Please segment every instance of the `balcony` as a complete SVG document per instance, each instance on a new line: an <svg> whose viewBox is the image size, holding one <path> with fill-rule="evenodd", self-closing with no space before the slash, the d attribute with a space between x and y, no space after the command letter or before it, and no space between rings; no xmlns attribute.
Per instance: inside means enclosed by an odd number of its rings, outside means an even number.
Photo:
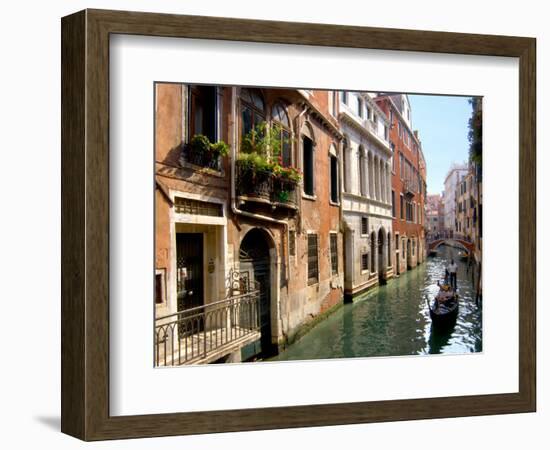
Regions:
<svg viewBox="0 0 550 450"><path fill-rule="evenodd" d="M206 153L192 152L187 144L183 149L182 153L182 157L181 161L194 167L212 170L217 172L221 172L222 168L222 158L218 157L214 157L210 154Z"/></svg>
<svg viewBox="0 0 550 450"><path fill-rule="evenodd" d="M411 198L415 196L416 190L413 182L409 180L403 180L403 187L402 191L405 196Z"/></svg>
<svg viewBox="0 0 550 450"><path fill-rule="evenodd" d="M220 301L170 314L155 319L155 366L175 366L193 364L203 364L215 361L239 349L260 339L259 310L259 291L256 290Z"/></svg>
<svg viewBox="0 0 550 450"><path fill-rule="evenodd" d="M298 184L294 181L277 176L270 172L252 170L237 163L236 170L236 179L237 194L241 202L252 202L268 204L273 208L281 207L293 210L297 210L297 190Z"/></svg>

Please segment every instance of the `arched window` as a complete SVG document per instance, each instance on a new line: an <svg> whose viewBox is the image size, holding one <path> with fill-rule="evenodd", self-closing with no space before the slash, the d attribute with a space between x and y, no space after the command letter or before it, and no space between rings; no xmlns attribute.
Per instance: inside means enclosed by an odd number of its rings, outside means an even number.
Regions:
<svg viewBox="0 0 550 450"><path fill-rule="evenodd" d="M265 104L260 92L252 89L243 88L240 95L241 103L241 128L242 136L244 136L257 126L263 122L265 122Z"/></svg>
<svg viewBox="0 0 550 450"><path fill-rule="evenodd" d="M365 169L365 155L364 148L360 145L358 152L358 161L359 171L358 169L359 177L359 191L362 196L366 196L366 187L365 183L366 181L365 176L366 178Z"/></svg>
<svg viewBox="0 0 550 450"><path fill-rule="evenodd" d="M339 190L338 167L338 160L337 156L336 147L332 143L329 151L330 171L330 198L333 203L338 203L339 199Z"/></svg>
<svg viewBox="0 0 550 450"><path fill-rule="evenodd" d="M311 196L315 196L315 179L314 175L315 163L315 153L314 149L315 145L315 139L310 124L306 122L303 127L301 133L302 149L303 189L305 194Z"/></svg>
<svg viewBox="0 0 550 450"><path fill-rule="evenodd" d="M272 107L271 118L274 125L279 128L281 143L281 162L283 166L292 166L291 144L290 121L285 109L281 103L277 103Z"/></svg>
<svg viewBox="0 0 550 450"><path fill-rule="evenodd" d="M342 145L343 149L343 182L344 180L343 187L345 192L351 192L351 183L350 178L351 180L350 168L351 164L350 163L350 149L349 144L347 138L345 138Z"/></svg>

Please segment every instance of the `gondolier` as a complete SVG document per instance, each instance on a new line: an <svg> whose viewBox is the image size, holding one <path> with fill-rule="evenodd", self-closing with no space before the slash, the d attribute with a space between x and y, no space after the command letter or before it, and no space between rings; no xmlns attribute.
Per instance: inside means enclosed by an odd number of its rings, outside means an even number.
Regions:
<svg viewBox="0 0 550 450"><path fill-rule="evenodd" d="M457 288L457 277L456 279L457 273L457 265L454 261L454 259L450 259L452 260L447 268L448 273L449 271L450 280L450 284L455 291Z"/></svg>

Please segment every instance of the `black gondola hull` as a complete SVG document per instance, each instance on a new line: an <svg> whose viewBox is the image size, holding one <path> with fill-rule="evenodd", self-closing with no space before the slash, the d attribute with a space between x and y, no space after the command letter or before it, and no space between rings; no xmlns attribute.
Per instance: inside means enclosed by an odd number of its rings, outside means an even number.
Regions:
<svg viewBox="0 0 550 450"><path fill-rule="evenodd" d="M451 327L455 325L458 314L459 307L457 298L455 305L450 308L446 311L442 313L437 313L432 305L430 308L430 315L433 325L441 328L446 327Z"/></svg>

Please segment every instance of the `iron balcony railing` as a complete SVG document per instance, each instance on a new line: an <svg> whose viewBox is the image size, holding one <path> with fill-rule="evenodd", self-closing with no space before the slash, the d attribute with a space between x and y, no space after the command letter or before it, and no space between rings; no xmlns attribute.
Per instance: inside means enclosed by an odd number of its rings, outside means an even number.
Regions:
<svg viewBox="0 0 550 450"><path fill-rule="evenodd" d="M199 153L191 151L188 145L183 148L182 154L183 160L188 163L196 166L213 170L218 172L222 170L222 161L220 157L209 153Z"/></svg>
<svg viewBox="0 0 550 450"><path fill-rule="evenodd" d="M404 181L403 179L403 192L406 196L410 196L410 197L414 196L417 191L417 189L413 181L405 179Z"/></svg>
<svg viewBox="0 0 550 450"><path fill-rule="evenodd" d="M223 357L223 348L254 334L259 334L259 291L253 291L216 302L166 315L155 319L155 366L173 366L193 363L211 357L216 354Z"/></svg>
<svg viewBox="0 0 550 450"><path fill-rule="evenodd" d="M296 206L297 202L296 198L297 186L297 182L276 176L272 173L267 171L256 171L237 163L236 171L237 179L237 189L238 195L251 198L261 199L273 204Z"/></svg>

